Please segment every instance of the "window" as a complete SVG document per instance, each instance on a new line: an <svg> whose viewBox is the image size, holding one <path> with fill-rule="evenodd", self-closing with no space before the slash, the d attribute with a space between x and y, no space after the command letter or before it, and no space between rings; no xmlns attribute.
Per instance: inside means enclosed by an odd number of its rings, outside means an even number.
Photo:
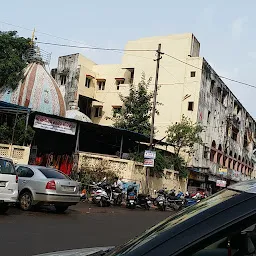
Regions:
<svg viewBox="0 0 256 256"><path fill-rule="evenodd" d="M221 101L222 93L222 88L221 87L217 87L217 98L220 102Z"/></svg>
<svg viewBox="0 0 256 256"><path fill-rule="evenodd" d="M191 71L191 77L195 77L196 76L196 72L195 71Z"/></svg>
<svg viewBox="0 0 256 256"><path fill-rule="evenodd" d="M203 156L205 159L209 159L209 147L205 146L204 147Z"/></svg>
<svg viewBox="0 0 256 256"><path fill-rule="evenodd" d="M210 123L211 113L211 111L208 111L207 119L207 123Z"/></svg>
<svg viewBox="0 0 256 256"><path fill-rule="evenodd" d="M102 107L95 107L95 110L94 117L101 117L102 115Z"/></svg>
<svg viewBox="0 0 256 256"><path fill-rule="evenodd" d="M67 177L67 176L60 172L54 169L48 168L38 168L38 169L46 178L50 179L54 178L52 179L71 179Z"/></svg>
<svg viewBox="0 0 256 256"><path fill-rule="evenodd" d="M120 89L120 85L123 84L124 84L124 80L116 80L117 91L118 90Z"/></svg>
<svg viewBox="0 0 256 256"><path fill-rule="evenodd" d="M133 84L134 78L134 68L130 70L131 72L130 80L130 84Z"/></svg>
<svg viewBox="0 0 256 256"><path fill-rule="evenodd" d="M60 77L61 85L65 85L66 83L66 75L60 75Z"/></svg>
<svg viewBox="0 0 256 256"><path fill-rule="evenodd" d="M211 80L210 91L212 94L214 91L215 81L213 80Z"/></svg>
<svg viewBox="0 0 256 256"><path fill-rule="evenodd" d="M244 135L244 141L243 146L245 149L248 145L247 134Z"/></svg>
<svg viewBox="0 0 256 256"><path fill-rule="evenodd" d="M192 255L194 256L199 255L203 255L207 256L212 255L251 255L251 252L255 252L255 241L256 237L255 230L256 225L251 223L248 219L238 222L232 225L229 229L225 230L224 233L219 232L219 233L211 234L211 239L206 239L198 244L199 249L194 250L188 249L186 254L183 251L183 255Z"/></svg>
<svg viewBox="0 0 256 256"><path fill-rule="evenodd" d="M105 90L105 81L99 81L97 82L98 86L98 90Z"/></svg>
<svg viewBox="0 0 256 256"><path fill-rule="evenodd" d="M34 175L34 172L30 169L28 167L26 177L30 178L31 177Z"/></svg>
<svg viewBox="0 0 256 256"><path fill-rule="evenodd" d="M18 171L18 176L21 177L31 178L34 174L34 173L30 168L22 166L20 166L19 168L18 166L17 173Z"/></svg>
<svg viewBox="0 0 256 256"><path fill-rule="evenodd" d="M231 138L235 141L237 141L238 133L239 131L236 127L232 126L232 131Z"/></svg>
<svg viewBox="0 0 256 256"><path fill-rule="evenodd" d="M87 77L86 78L85 83L85 87L90 88L91 78Z"/></svg>
<svg viewBox="0 0 256 256"><path fill-rule="evenodd" d="M114 106L113 109L113 117L115 117L121 113L121 111L122 107L120 106Z"/></svg>
<svg viewBox="0 0 256 256"><path fill-rule="evenodd" d="M188 102L188 111L193 111L194 106L194 102Z"/></svg>
<svg viewBox="0 0 256 256"><path fill-rule="evenodd" d="M223 90L221 101L221 102L226 108L227 104L227 100L228 92L225 90Z"/></svg>
<svg viewBox="0 0 256 256"><path fill-rule="evenodd" d="M16 172L14 166L12 162L4 159L0 159L0 174L7 174L16 175Z"/></svg>

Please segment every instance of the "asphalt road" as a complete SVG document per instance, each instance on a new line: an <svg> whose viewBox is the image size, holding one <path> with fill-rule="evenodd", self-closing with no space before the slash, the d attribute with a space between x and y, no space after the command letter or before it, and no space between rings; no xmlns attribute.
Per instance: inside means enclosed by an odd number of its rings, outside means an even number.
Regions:
<svg viewBox="0 0 256 256"><path fill-rule="evenodd" d="M9 210L8 214L4 215L0 215L0 249L1 255L16 256L26 256L55 251L100 246L114 246L123 243L144 231L146 229L171 215L171 212L159 212L153 209L146 211L138 209L134 210L130 210L123 208L109 207L111 208L101 208L90 205L86 203L82 203L77 206L73 207L64 214L57 214L48 207L37 212L24 212L14 208Z"/></svg>

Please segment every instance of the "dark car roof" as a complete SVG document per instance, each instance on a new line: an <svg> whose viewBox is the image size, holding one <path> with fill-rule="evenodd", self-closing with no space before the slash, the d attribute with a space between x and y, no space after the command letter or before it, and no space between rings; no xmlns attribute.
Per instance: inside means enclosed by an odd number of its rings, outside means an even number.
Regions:
<svg viewBox="0 0 256 256"><path fill-rule="evenodd" d="M145 255L149 256L158 255L174 255L190 244L196 243L201 238L207 236L207 234L214 232L214 230L223 228L227 224L238 218L247 214L251 214L256 216L256 193L238 192L231 187L223 192L223 194L228 193L235 193L232 197L223 202L217 204L197 214L193 215L193 209L202 207L210 198L206 201L202 201L198 204L190 207L174 216L176 217L171 216L153 228L147 231L141 236L116 250L117 254L113 253L108 255L125 255L134 256ZM173 219L179 216L185 218L179 223L173 225ZM192 217L186 219L186 213L191 214L192 212Z"/></svg>

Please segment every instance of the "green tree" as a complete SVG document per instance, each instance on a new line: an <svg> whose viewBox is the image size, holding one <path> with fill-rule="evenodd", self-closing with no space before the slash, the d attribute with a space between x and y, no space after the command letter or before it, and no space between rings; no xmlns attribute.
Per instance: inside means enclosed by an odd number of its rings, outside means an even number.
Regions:
<svg viewBox="0 0 256 256"><path fill-rule="evenodd" d="M187 161L184 160L185 155L190 156L195 152L195 144L202 144L202 140L200 136L203 128L200 124L194 123L188 118L183 115L181 122L172 125L168 127L167 132L167 142L171 144L174 148L174 155L171 161L172 161L175 169L179 171L181 176L187 176Z"/></svg>
<svg viewBox="0 0 256 256"><path fill-rule="evenodd" d="M26 122L24 118L21 118L17 121L15 129L14 134L13 144L19 145L23 145L23 142L25 146L31 144L34 137L35 132L31 126L29 124L25 133Z"/></svg>
<svg viewBox="0 0 256 256"><path fill-rule="evenodd" d="M0 88L6 87L14 89L18 86L19 81L23 79L24 75L24 68L26 67L27 63L25 56L28 51L31 47L30 43L30 39L23 38L18 36L16 31L12 31L4 32L0 31Z"/></svg>
<svg viewBox="0 0 256 256"><path fill-rule="evenodd" d="M31 144L35 133L31 126L28 125L26 133L25 130L26 125L25 118L26 117L21 117L19 118L18 118L16 123L16 125L14 119L11 127L7 123L3 123L0 127L0 143L9 144L14 143L12 144L19 145L27 145ZM13 140L12 142L13 128L15 125L14 132Z"/></svg>
<svg viewBox="0 0 256 256"><path fill-rule="evenodd" d="M114 113L113 117L111 118L114 122L114 127L119 128L126 129L131 131L136 132L149 136L150 134L150 120L152 108L153 93L149 91L149 85L152 79L151 78L146 81L145 74L146 73L142 73L141 82L137 86L132 84L130 87L129 96L124 96L120 95L120 98L123 103L122 109L118 114Z"/></svg>
<svg viewBox="0 0 256 256"><path fill-rule="evenodd" d="M186 118L183 114L181 122L177 123L174 124L168 127L167 132L167 142L169 142L174 148L174 153L178 155L183 152L189 154L193 153L195 144L202 144L202 140L200 136L202 131L203 131L203 127L199 124L193 123L187 116Z"/></svg>

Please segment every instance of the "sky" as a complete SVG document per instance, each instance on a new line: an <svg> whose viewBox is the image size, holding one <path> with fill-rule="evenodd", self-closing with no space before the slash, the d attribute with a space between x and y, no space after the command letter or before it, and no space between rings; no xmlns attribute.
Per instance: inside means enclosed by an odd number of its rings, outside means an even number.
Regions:
<svg viewBox="0 0 256 256"><path fill-rule="evenodd" d="M47 0L41 1L21 0L13 0L9 1L1 1L0 16L0 31L17 30L20 36L31 37L33 28L36 29L37 41L65 44L94 46L116 48L123 48L128 40L135 40L142 37L163 36L172 34L192 32L201 44L200 56L205 58L219 75L226 76L256 86L256 35L255 31L256 23L255 11L256 7L256 0L243 1L239 0L214 1L198 0L194 1L188 0L181 0L177 1L171 0L134 0L124 1L110 0L106 1L102 0L75 0L71 1L63 0ZM68 48L45 45L40 48L51 53L51 62L50 67L56 67L58 56L79 52L99 64L112 63L121 63L122 53ZM223 80L229 87L253 117L256 117L256 88L251 88L247 86Z"/></svg>

